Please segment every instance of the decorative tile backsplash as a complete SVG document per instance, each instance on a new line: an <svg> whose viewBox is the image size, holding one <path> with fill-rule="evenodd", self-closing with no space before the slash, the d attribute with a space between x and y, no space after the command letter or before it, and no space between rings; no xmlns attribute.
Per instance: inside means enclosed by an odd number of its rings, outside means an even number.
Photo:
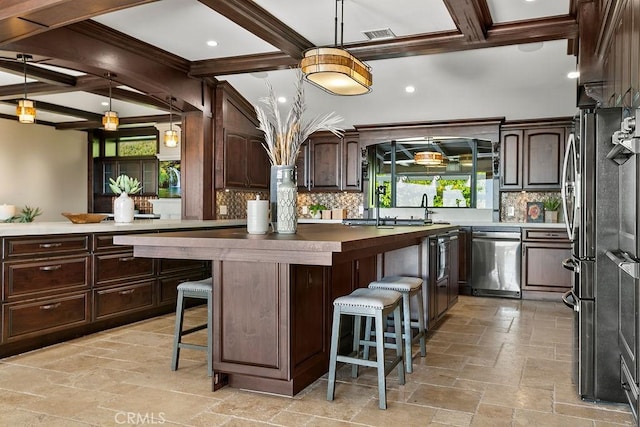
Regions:
<svg viewBox="0 0 640 427"><path fill-rule="evenodd" d="M527 202L543 202L547 197L552 196L560 197L560 192L528 192L522 191L520 192L501 192L500 213L500 222L526 222L526 216ZM514 207L514 215L509 217L509 208ZM559 215L559 221L561 221L561 215Z"/></svg>
<svg viewBox="0 0 640 427"><path fill-rule="evenodd" d="M299 217L310 217L310 215L302 215L303 207L315 204L320 204L324 205L329 209L336 209L341 208L348 209L348 218L355 218L363 216L359 213L359 209L363 204L363 193L298 193L298 213ZM246 218L247 201L255 199L258 194L262 200L268 200L269 196L269 191L259 192L248 192L227 190L216 191L216 205L218 210L217 215L217 219L239 219ZM220 211L221 206L227 206L227 215L221 215Z"/></svg>

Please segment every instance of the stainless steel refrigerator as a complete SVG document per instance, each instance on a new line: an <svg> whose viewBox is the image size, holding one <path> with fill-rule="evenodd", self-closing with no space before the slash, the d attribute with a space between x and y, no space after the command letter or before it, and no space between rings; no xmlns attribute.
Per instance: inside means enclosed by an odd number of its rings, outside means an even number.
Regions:
<svg viewBox="0 0 640 427"><path fill-rule="evenodd" d="M573 272L572 289L563 296L564 303L574 310L574 344L573 373L579 396L584 399L598 401L625 402L620 380L620 352L618 344L619 299L617 282L619 270L606 254L618 246L619 210L619 165L607 157L613 148L612 134L619 129L624 112L616 107L592 111L582 110L575 122L575 129L568 139L564 160L562 191L564 216L572 246L572 256L563 262L564 266Z"/></svg>

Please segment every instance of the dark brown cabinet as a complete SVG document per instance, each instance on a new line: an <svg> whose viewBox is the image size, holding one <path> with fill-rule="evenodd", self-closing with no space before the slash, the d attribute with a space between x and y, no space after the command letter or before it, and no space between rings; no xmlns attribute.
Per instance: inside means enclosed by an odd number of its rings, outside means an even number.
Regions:
<svg viewBox="0 0 640 427"><path fill-rule="evenodd" d="M225 161L224 172L225 179L224 183L226 188L253 189L267 189L269 186L269 181L270 165L267 153L262 145L262 140L254 136L238 134L229 132L225 134L225 146L224 157Z"/></svg>
<svg viewBox="0 0 640 427"><path fill-rule="evenodd" d="M469 279L471 268L471 227L461 227L458 231L458 273L459 293L468 295L471 294L471 289L467 286Z"/></svg>
<svg viewBox="0 0 640 427"><path fill-rule="evenodd" d="M503 126L501 138L501 163L500 186L501 190L559 190L561 185L561 172L566 138L570 121L563 119L561 121L528 123L507 124Z"/></svg>
<svg viewBox="0 0 640 427"><path fill-rule="evenodd" d="M2 293L0 325L0 357L29 350L87 333L175 310L178 283L188 280L200 280L211 275L210 261L197 260L135 258L131 247L113 244L113 233L78 234L5 237L2 241Z"/></svg>
<svg viewBox="0 0 640 427"><path fill-rule="evenodd" d="M297 168L297 179L299 189L303 191L361 191L361 157L357 133L350 133L341 138L329 133L321 133L313 136L303 144L296 164Z"/></svg>
<svg viewBox="0 0 640 427"><path fill-rule="evenodd" d="M523 229L522 261L522 285L523 295L530 291L539 292L565 292L571 288L571 272L562 266L562 261L571 256L571 245L564 230L554 229L537 229Z"/></svg>

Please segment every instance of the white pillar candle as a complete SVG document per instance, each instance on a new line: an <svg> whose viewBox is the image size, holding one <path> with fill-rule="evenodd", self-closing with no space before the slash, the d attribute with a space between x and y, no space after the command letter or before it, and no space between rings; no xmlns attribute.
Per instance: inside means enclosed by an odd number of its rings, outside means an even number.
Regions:
<svg viewBox="0 0 640 427"><path fill-rule="evenodd" d="M0 221L2 221L10 218L14 216L15 216L16 210L14 205L9 205L4 204L0 205Z"/></svg>

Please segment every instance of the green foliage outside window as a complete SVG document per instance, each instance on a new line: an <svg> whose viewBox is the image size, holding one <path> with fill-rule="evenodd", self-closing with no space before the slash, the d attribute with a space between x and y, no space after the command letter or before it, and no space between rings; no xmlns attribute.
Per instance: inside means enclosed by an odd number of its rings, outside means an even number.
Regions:
<svg viewBox="0 0 640 427"><path fill-rule="evenodd" d="M118 155L123 157L144 156L154 156L156 153L156 140L155 139L151 140L145 140L123 141L118 142Z"/></svg>

